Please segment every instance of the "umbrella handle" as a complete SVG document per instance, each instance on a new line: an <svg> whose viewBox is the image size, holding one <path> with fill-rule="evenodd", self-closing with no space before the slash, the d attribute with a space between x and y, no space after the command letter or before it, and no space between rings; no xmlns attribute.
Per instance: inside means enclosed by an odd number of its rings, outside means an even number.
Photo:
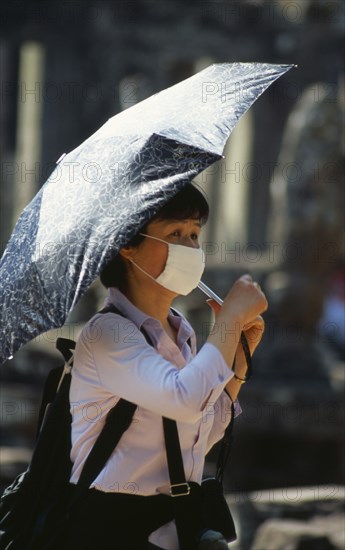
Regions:
<svg viewBox="0 0 345 550"><path fill-rule="evenodd" d="M222 306L223 304L223 300L216 294L202 281L200 281L198 285L198 288L203 292L210 298L215 300L218 304Z"/></svg>

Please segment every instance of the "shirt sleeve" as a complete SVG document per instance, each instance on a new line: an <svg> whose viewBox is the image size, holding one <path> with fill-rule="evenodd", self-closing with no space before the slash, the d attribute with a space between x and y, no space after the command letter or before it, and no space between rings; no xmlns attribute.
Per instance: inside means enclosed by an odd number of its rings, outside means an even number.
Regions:
<svg viewBox="0 0 345 550"><path fill-rule="evenodd" d="M181 369L165 359L156 349L149 345L134 323L119 315L103 314L95 317L83 330L77 344L73 374L78 377L78 367L83 368L86 362L86 372L95 369L101 385L109 393L123 398L160 415L182 422L193 423L201 418L208 399L217 400L228 381L232 378L233 372L228 367L220 351L212 344L206 343L190 362Z"/></svg>

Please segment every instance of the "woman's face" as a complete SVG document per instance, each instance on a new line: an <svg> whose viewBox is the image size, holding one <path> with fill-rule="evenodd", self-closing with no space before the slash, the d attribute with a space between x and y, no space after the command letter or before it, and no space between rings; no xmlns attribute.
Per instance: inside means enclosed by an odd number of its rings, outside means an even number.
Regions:
<svg viewBox="0 0 345 550"><path fill-rule="evenodd" d="M200 248L199 239L201 229L201 225L199 219L187 219L185 220L156 220L148 224L146 228L145 234L161 239L169 243L196 248ZM168 247L165 243L149 238L144 238L143 242L139 245L135 247L129 247L124 255L123 249L120 253L128 259L131 259L154 278L157 278L163 271L165 267L168 255ZM151 280L138 270L136 270L136 276L142 276L145 284L150 282Z"/></svg>

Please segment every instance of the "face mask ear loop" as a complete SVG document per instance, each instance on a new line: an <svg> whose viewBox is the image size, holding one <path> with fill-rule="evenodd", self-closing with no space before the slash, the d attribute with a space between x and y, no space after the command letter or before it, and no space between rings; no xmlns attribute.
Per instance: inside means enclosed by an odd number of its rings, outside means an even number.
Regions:
<svg viewBox="0 0 345 550"><path fill-rule="evenodd" d="M129 261L134 265L147 276L152 279L152 280L156 282L156 279L144 270L137 264L131 259Z"/></svg>
<svg viewBox="0 0 345 550"><path fill-rule="evenodd" d="M177 246L184 246L186 245L182 245L174 243L169 243L169 242L159 238L148 235L143 233L138 233L142 236L162 242L170 246L170 245L174 247ZM198 250L201 248L199 245L199 247L194 250ZM190 247L189 247L187 248L192 248ZM194 249L193 247L192 249Z"/></svg>
<svg viewBox="0 0 345 550"><path fill-rule="evenodd" d="M140 267L134 260L130 259L129 261L134 265L147 276L153 280L153 281L157 282L156 279ZM154 239L169 245L169 243L163 240L156 237L151 236L143 233L138 233L142 236Z"/></svg>
<svg viewBox="0 0 345 550"><path fill-rule="evenodd" d="M145 234L141 233L140 233L138 233L142 236L152 239L162 242L169 245L170 244L166 241L162 239Z"/></svg>

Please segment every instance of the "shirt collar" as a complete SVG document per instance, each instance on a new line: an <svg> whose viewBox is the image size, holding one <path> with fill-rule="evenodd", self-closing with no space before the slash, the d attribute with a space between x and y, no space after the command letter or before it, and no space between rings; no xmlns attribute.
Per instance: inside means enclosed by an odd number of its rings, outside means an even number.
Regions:
<svg viewBox="0 0 345 550"><path fill-rule="evenodd" d="M153 319L135 306L118 288L114 287L110 287L108 290L108 295L105 301L104 306L115 305L119 310L126 317L135 323L139 330L143 324L146 320Z"/></svg>
<svg viewBox="0 0 345 550"><path fill-rule="evenodd" d="M160 321L148 315L138 308L116 287L110 287L108 290L108 295L103 306L115 305L123 315L135 323L139 330L145 322L147 326L155 325L162 328ZM178 316L170 311L169 316L169 320L173 326L177 329L178 333L177 335L180 345L187 341L191 337L195 334L191 326L185 318L178 312Z"/></svg>

